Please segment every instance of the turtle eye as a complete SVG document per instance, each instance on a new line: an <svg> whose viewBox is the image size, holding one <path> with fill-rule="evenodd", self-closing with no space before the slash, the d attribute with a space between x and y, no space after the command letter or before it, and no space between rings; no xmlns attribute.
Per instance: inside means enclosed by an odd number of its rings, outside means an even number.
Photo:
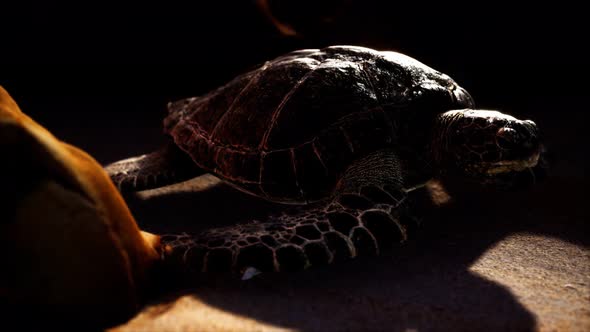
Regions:
<svg viewBox="0 0 590 332"><path fill-rule="evenodd" d="M516 130L508 127L503 127L498 130L496 136L496 141L498 146L503 149L509 149L514 148L517 144L519 137L519 135Z"/></svg>

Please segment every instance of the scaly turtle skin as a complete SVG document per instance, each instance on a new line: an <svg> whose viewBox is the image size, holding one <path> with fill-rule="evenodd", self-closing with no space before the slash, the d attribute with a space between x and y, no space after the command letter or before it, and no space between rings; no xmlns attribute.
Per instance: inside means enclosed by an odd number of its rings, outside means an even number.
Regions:
<svg viewBox="0 0 590 332"><path fill-rule="evenodd" d="M264 271L295 270L365 254L373 254L405 241L413 228L419 211L414 211L410 192L432 178L453 184L460 183L488 186L513 182L515 174L526 173L537 164L540 150L536 125L496 111L475 110L471 96L448 76L402 54L349 46L336 46L322 49L300 50L281 56L201 97L184 99L170 104L168 117L164 121L165 132L174 141L160 151L114 163L106 168L121 190L137 190L160 186L210 172L243 191L272 201L299 205L282 214L262 221L209 231L199 235L164 236L164 257L200 271L240 271L249 266Z"/></svg>

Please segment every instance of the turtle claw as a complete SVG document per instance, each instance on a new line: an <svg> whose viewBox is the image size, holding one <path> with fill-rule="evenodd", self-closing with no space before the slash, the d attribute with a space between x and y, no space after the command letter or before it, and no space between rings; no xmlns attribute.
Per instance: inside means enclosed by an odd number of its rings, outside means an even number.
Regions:
<svg viewBox="0 0 590 332"><path fill-rule="evenodd" d="M241 278L242 281L249 280L258 275L262 273L261 271L254 267L247 267L244 271Z"/></svg>

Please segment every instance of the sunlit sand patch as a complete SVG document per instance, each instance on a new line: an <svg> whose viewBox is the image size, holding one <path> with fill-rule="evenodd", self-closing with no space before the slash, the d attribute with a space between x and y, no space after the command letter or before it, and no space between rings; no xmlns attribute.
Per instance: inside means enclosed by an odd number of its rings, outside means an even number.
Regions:
<svg viewBox="0 0 590 332"><path fill-rule="evenodd" d="M295 330L266 323L225 311L207 304L195 297L190 295L184 295L171 304L159 304L148 307L133 319L124 325L108 330L110 332L141 331L165 331L202 332L247 331L274 332L296 331Z"/></svg>
<svg viewBox="0 0 590 332"><path fill-rule="evenodd" d="M469 269L473 273L481 277L506 287L525 308L536 315L538 331L590 331L590 249L555 238L540 235L524 234L515 234L504 239L486 251ZM569 258L564 260L564 255Z"/></svg>

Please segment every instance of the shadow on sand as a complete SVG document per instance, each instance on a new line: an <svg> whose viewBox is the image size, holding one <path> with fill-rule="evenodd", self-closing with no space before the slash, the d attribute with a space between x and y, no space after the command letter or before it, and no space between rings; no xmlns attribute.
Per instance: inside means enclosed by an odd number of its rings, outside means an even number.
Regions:
<svg viewBox="0 0 590 332"><path fill-rule="evenodd" d="M525 195L521 193L506 193L499 195L478 196L442 209L423 228L418 237L397 251L383 256L356 260L294 274L267 274L245 282L223 277L205 277L186 289L176 292L174 298L191 294L208 303L224 310L280 326L306 330L401 330L407 329L430 330L534 330L536 325L534 315L521 305L507 288L470 272L470 266L492 246L510 234L525 232L557 237L573 243L588 246L590 242L584 235L586 212L582 210L580 201L563 189L567 187L583 186L583 182L569 181L558 178L550 178ZM128 198L130 206L143 228L156 233L191 232L251 218L260 218L279 207L238 192L221 183L203 191L162 194L142 199L135 197Z"/></svg>

